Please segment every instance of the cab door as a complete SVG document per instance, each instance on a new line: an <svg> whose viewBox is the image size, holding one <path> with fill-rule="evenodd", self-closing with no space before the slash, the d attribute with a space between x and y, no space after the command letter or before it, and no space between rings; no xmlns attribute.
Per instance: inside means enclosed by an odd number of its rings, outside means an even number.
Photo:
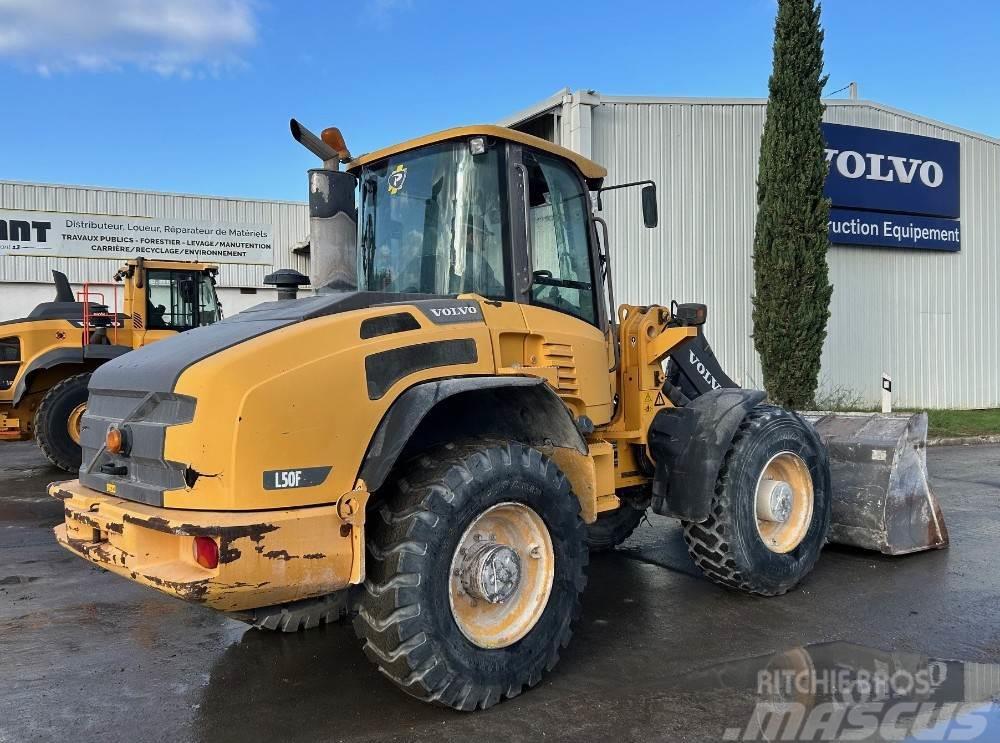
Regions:
<svg viewBox="0 0 1000 743"><path fill-rule="evenodd" d="M519 163L515 167L520 185L521 219L524 223L526 270L519 272L523 277L520 304L528 331L525 341L525 364L550 370L544 375L577 416L586 415L596 426L609 422L613 412L606 311L601 300L602 292L591 230L589 193L581 177L569 163L559 158L526 147L520 149Z"/></svg>

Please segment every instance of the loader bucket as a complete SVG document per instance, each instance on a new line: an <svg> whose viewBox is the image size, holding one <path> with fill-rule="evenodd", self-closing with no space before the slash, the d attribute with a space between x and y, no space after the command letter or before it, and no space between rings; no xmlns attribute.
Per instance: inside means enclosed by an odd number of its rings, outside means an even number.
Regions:
<svg viewBox="0 0 1000 743"><path fill-rule="evenodd" d="M949 538L940 507L928 483L926 461L927 413L907 414L838 413L805 413L804 417L812 423L829 451L833 503L829 541L895 555L947 547Z"/></svg>

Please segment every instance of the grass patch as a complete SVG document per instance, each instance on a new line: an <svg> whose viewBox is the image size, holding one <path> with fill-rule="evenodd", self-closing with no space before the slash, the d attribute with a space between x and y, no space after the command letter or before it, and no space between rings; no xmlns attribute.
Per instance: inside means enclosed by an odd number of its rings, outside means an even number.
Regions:
<svg viewBox="0 0 1000 743"><path fill-rule="evenodd" d="M929 436L934 438L943 437L960 437L996 435L1000 434L1000 409L984 409L980 410L928 410L929 430Z"/></svg>

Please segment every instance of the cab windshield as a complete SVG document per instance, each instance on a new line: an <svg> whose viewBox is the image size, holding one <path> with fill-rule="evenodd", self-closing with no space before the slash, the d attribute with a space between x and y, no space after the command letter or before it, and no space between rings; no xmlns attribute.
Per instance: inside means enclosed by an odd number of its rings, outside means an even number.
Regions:
<svg viewBox="0 0 1000 743"><path fill-rule="evenodd" d="M438 144L394 156L362 170L360 182L361 194L358 262L359 288L370 291L454 295L473 292L489 298L509 298L504 259L507 237L503 217L506 207L502 146L492 143L481 154L472 154L469 140Z"/></svg>
<svg viewBox="0 0 1000 743"><path fill-rule="evenodd" d="M149 269L147 273L147 327L151 329L184 330L214 323L222 318L213 280L208 274L181 270Z"/></svg>

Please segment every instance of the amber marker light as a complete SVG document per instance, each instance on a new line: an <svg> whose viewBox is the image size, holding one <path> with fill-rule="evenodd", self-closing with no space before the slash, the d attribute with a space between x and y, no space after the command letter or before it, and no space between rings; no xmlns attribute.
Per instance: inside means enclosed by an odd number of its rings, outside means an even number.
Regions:
<svg viewBox="0 0 1000 743"><path fill-rule="evenodd" d="M123 446L124 438L120 429L112 425L107 431L106 436L106 447L107 451L113 454L117 454L121 453Z"/></svg>
<svg viewBox="0 0 1000 743"><path fill-rule="evenodd" d="M341 162L347 162L352 158L346 144L343 135L337 127L328 127L322 131L320 137L323 142L337 152Z"/></svg>

